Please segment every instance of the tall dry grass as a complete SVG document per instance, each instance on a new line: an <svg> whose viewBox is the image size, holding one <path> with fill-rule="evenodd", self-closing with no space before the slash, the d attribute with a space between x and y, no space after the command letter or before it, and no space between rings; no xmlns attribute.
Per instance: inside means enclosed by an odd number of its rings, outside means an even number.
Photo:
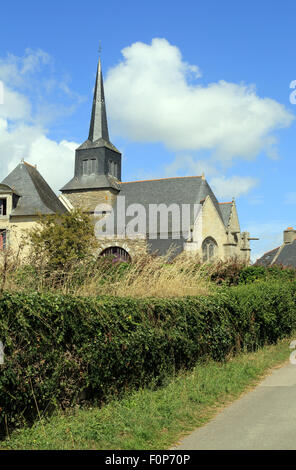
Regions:
<svg viewBox="0 0 296 470"><path fill-rule="evenodd" d="M17 291L57 292L82 296L93 296L106 295L124 297L180 297L185 296L208 295L212 292L217 284L232 272L236 274L243 264L230 260L226 262L218 261L209 265L202 264L197 257L183 253L173 259L171 252L164 256L158 256L147 254L134 257L131 263L114 263L112 259L104 258L83 260L76 263L72 262L63 269L54 270L47 265L45 261L40 259L30 263L25 263L19 255L8 251L0 253L0 290Z"/></svg>
<svg viewBox="0 0 296 470"><path fill-rule="evenodd" d="M208 276L201 267L197 260L183 255L171 261L169 255L165 257L153 256L148 254L134 258L132 263L128 265L115 267L107 277L102 264L95 275L86 280L76 291L78 295L103 295L141 297L176 297L192 295L209 294L212 289Z"/></svg>
<svg viewBox="0 0 296 470"><path fill-rule="evenodd" d="M22 263L19 257L15 257L12 253L0 254L0 290L17 291L36 291L40 292L51 291L82 296L90 296L107 295L125 297L175 297L192 295L209 294L213 288L207 272L203 269L197 258L181 255L170 261L170 255L163 257L146 254L133 258L132 263L113 263L111 259L101 258L95 261L74 263L64 267L63 271L51 271L42 260L35 265Z"/></svg>

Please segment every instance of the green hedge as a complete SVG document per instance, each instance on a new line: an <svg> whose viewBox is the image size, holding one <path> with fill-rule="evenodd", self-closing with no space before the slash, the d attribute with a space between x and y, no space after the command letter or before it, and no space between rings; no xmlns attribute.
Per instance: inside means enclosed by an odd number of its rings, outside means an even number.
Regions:
<svg viewBox="0 0 296 470"><path fill-rule="evenodd" d="M209 276L211 281L218 285L227 286L234 286L240 284L248 284L257 281L266 281L270 282L278 280L283 282L288 281L296 281L296 269L292 267L286 267L282 265L264 266L257 265L245 266L235 260L227 263L223 262L218 262L214 267L210 264L210 274ZM206 264L203 268L207 269Z"/></svg>
<svg viewBox="0 0 296 470"><path fill-rule="evenodd" d="M241 284L245 284L253 282L259 280L268 280L291 281L295 281L296 275L296 271L294 268L284 267L280 265L275 265L266 267L264 266L254 265L252 266L246 266L240 270L237 283Z"/></svg>
<svg viewBox="0 0 296 470"><path fill-rule="evenodd" d="M0 337L5 347L5 364L0 367L0 428L2 435L9 428L33 421L39 414L46 414L57 406L68 407L77 403L99 403L110 396L119 395L129 389L151 384L161 385L166 378L182 368L192 368L198 361L210 357L221 362L240 350L253 350L267 343L272 343L290 334L295 328L296 317L295 302L296 284L292 282L282 283L261 283L224 289L209 297L166 299L99 298L95 299L48 294L4 293L0 301Z"/></svg>

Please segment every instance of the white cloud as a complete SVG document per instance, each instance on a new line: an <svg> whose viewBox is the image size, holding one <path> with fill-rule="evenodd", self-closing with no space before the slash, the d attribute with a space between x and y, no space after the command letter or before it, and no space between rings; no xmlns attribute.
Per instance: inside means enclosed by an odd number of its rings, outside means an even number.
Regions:
<svg viewBox="0 0 296 470"><path fill-rule="evenodd" d="M274 157L276 140L272 134L278 128L289 126L293 118L283 105L269 98L259 98L253 85L230 83L222 80L216 83L211 83L206 86L195 80L200 76L199 68L183 61L179 49L164 39L154 38L150 45L138 42L122 50L123 60L109 71L105 85L109 115L112 120L113 129L117 134L135 141L144 142L163 142L170 150L177 151L209 150L215 153L216 157L223 161L238 157L249 159L254 157L263 150Z"/></svg>
<svg viewBox="0 0 296 470"><path fill-rule="evenodd" d="M3 81L10 84L12 86L28 85L26 78L31 75L41 70L43 66L51 63L51 58L49 54L44 51L40 49L34 50L27 48L25 51L25 55L20 57L12 54L8 54L6 58L0 58L0 76Z"/></svg>
<svg viewBox="0 0 296 470"><path fill-rule="evenodd" d="M207 176L217 175L219 172L218 168L210 162L203 159L194 159L191 155L177 155L174 160L170 164L165 167L165 172L167 176L174 176L177 174L182 173L182 176L199 175L203 173Z"/></svg>
<svg viewBox="0 0 296 470"><path fill-rule="evenodd" d="M222 176L220 177L215 177L210 180L210 184L215 194L218 198L225 199L230 199L234 196L236 198L247 193L258 184L258 180L254 178L248 177L234 176L227 178Z"/></svg>
<svg viewBox="0 0 296 470"><path fill-rule="evenodd" d="M13 170L22 159L32 164L36 164L39 171L56 193L73 175L74 153L77 143L64 140L58 142L48 137L48 130L44 128L44 124L57 117L71 113L75 109L75 104L68 105L63 103L58 104L42 102L33 110L32 101L29 91L32 83L36 83L37 78L36 73L41 71L43 66L51 62L50 56L43 51L26 50L25 57L18 57L10 55L5 59L0 59L0 79L4 84L4 102L0 106L0 181L7 176L9 172ZM48 86L49 80L51 84L51 91L55 91L57 87L67 95L76 98L67 86L55 78L49 79L47 78L42 82L38 79L41 89Z"/></svg>
<svg viewBox="0 0 296 470"><path fill-rule="evenodd" d="M3 89L3 104L0 105L0 118L4 119L8 119L13 121L17 120L22 120L27 121L31 120L31 105L29 100L22 94L15 90L10 89L4 82ZM0 77L1 80L1 74Z"/></svg>
<svg viewBox="0 0 296 470"><path fill-rule="evenodd" d="M48 138L42 129L35 126L30 126L23 124L16 127L13 131L9 132L7 123L4 119L0 119L0 170L2 179L18 165L23 157L25 161L32 164L36 164L39 171L48 183L56 193L73 175L74 153L78 143L65 141L57 142Z"/></svg>

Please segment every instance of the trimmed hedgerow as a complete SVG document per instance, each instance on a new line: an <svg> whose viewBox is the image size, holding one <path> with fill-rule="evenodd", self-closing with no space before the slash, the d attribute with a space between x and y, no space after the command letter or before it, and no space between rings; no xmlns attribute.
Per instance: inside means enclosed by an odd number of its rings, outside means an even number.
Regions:
<svg viewBox="0 0 296 470"><path fill-rule="evenodd" d="M130 389L151 384L161 385L166 378L182 368L191 368L200 360L212 358L221 362L240 350L253 350L267 343L273 343L291 333L296 323L295 300L296 285L292 282L286 283L259 283L223 289L211 296L170 299L95 298L86 298L49 294L4 293L0 301L0 337L5 347L5 363L0 368L0 430L4 434L7 428L21 425L34 420L36 416L48 413L56 406L67 407L80 403L99 403L111 396L120 395Z"/></svg>

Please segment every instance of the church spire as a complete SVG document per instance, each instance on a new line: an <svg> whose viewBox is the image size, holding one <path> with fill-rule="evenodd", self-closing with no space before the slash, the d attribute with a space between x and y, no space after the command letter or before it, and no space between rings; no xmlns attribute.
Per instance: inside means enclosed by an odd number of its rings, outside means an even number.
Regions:
<svg viewBox="0 0 296 470"><path fill-rule="evenodd" d="M99 139L103 139L109 143L109 137L107 119L105 102L103 80L101 62L100 57L99 59L97 70L96 80L93 100L91 120L90 124L89 135L88 139L93 143Z"/></svg>
<svg viewBox="0 0 296 470"><path fill-rule="evenodd" d="M66 193L89 190L111 188L117 191L120 190L118 183L121 179L121 154L110 141L109 137L104 92L101 62L99 57L93 100L92 112L88 139L79 146L75 152L75 166L74 177L63 187L61 191Z"/></svg>

